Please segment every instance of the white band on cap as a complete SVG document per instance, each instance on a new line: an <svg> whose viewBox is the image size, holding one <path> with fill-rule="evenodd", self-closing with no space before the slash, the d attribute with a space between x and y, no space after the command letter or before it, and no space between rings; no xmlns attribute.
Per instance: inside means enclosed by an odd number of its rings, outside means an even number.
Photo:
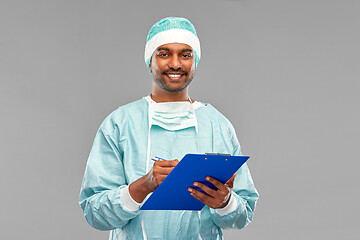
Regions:
<svg viewBox="0 0 360 240"><path fill-rule="evenodd" d="M145 62L151 57L153 53L159 46L170 43L181 43L189 45L197 54L199 58L201 57L200 46L200 42L197 36L194 35L194 34L187 30L179 29L170 29L157 34L149 41L147 43L145 47Z"/></svg>

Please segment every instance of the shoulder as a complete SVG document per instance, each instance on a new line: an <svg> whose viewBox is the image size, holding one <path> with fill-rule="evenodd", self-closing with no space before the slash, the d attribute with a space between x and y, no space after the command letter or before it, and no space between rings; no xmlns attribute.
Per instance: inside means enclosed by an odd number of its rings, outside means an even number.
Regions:
<svg viewBox="0 0 360 240"><path fill-rule="evenodd" d="M148 102L143 98L136 101L129 103L125 105L121 106L110 114L109 117L115 118L119 117L123 117L127 116L130 117L135 114L142 114L144 113L144 109L147 109L148 107Z"/></svg>
<svg viewBox="0 0 360 240"><path fill-rule="evenodd" d="M226 125L230 125L232 126L231 122L218 110L212 105L209 103L202 103L203 105L203 107L199 108L197 112L200 114L198 115L205 115L214 121L216 121L220 124Z"/></svg>
<svg viewBox="0 0 360 240"><path fill-rule="evenodd" d="M108 115L102 123L100 127L102 129L109 133L113 133L115 131L119 131L121 125L122 128L123 127L127 125L129 121L137 121L147 119L147 109L148 105L147 101L143 98L138 100L119 107Z"/></svg>
<svg viewBox="0 0 360 240"><path fill-rule="evenodd" d="M228 118L224 116L221 112L212 105L208 103L203 103L204 107L198 109L197 114L198 119L202 122L205 121L210 121L212 126L217 128L220 129L223 134L227 134L230 138L231 139L236 136L235 128L234 127Z"/></svg>
<svg viewBox="0 0 360 240"><path fill-rule="evenodd" d="M232 154L235 155L241 155L240 146L239 141L238 141L235 129L233 125L228 118L227 118L218 110L213 106L210 104L205 104L206 108L204 108L204 111L206 111L209 118L212 123L212 126L217 128L225 138L225 139L229 140L231 145L233 146L234 150Z"/></svg>

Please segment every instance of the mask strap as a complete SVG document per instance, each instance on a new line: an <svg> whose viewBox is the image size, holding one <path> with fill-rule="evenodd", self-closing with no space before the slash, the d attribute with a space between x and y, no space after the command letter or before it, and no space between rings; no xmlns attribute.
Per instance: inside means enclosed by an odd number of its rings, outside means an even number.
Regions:
<svg viewBox="0 0 360 240"><path fill-rule="evenodd" d="M193 113L195 118L196 126L195 124L196 136L197 152L201 154L203 152L200 152L200 146L198 127L198 123L196 117L195 110L193 107ZM199 225L201 228L201 211L202 210L198 211ZM203 240L200 233L199 234L199 240ZM190 99L188 99L191 104L192 104L190 97L188 98Z"/></svg>
<svg viewBox="0 0 360 240"><path fill-rule="evenodd" d="M200 150L199 137L199 135L197 131L196 133L196 137L197 147L197 151L200 155L202 152Z"/></svg>
<svg viewBox="0 0 360 240"><path fill-rule="evenodd" d="M200 229L201 227L201 211L202 210L198 211L199 223ZM199 240L203 240L200 233L199 231Z"/></svg>
<svg viewBox="0 0 360 240"><path fill-rule="evenodd" d="M148 110L148 136L147 147L146 164L146 170L145 174L147 174L149 170L150 154L151 143L151 139L150 135L151 129L150 112L150 107L151 103L149 101L148 105L149 103Z"/></svg>
<svg viewBox="0 0 360 240"><path fill-rule="evenodd" d="M141 228L142 226L143 239L146 240L147 240L147 238L145 230L144 222L144 218L142 215ZM141 213L144 214L144 213L145 212Z"/></svg>
<svg viewBox="0 0 360 240"><path fill-rule="evenodd" d="M151 140L150 135L151 126L150 124L148 131L148 143L147 148L146 167L146 173L144 174L147 174L149 170L150 153Z"/></svg>
<svg viewBox="0 0 360 240"><path fill-rule="evenodd" d="M191 105L193 113L193 114L195 121L196 138L197 150L198 153L200 153L199 135L198 126L198 124L196 116L195 110L193 106L193 105ZM189 96L189 100L191 104L192 104L191 101L190 97Z"/></svg>
<svg viewBox="0 0 360 240"><path fill-rule="evenodd" d="M195 122L195 127L197 135L198 135L198 124L197 120L194 106L192 104L190 97L188 98L190 99L188 99L191 104L191 107Z"/></svg>
<svg viewBox="0 0 360 240"><path fill-rule="evenodd" d="M150 115L150 102L148 102L149 106L148 104L148 137L147 146L146 163L146 170L145 174L147 174L149 170L150 154L151 141L150 134L151 130ZM144 240L147 240L146 232L145 231L144 220L144 216L145 212L142 213L141 225L143 237Z"/></svg>

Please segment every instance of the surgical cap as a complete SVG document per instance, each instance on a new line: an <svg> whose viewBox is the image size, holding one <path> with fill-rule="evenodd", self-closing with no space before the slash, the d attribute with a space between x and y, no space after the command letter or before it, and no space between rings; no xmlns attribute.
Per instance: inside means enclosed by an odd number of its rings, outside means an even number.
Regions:
<svg viewBox="0 0 360 240"><path fill-rule="evenodd" d="M145 64L149 67L150 62L152 55L157 48L162 45L170 43L181 43L189 45L193 49L195 53L195 68L196 68L201 57L200 44L195 28L191 22L185 18L177 17L169 17L160 20L153 25L150 30L148 34L145 49Z"/></svg>

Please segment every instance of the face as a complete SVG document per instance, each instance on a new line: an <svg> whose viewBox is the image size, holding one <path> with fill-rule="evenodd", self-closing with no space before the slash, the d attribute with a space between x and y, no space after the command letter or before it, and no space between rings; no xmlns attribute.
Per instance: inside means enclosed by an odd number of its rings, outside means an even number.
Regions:
<svg viewBox="0 0 360 240"><path fill-rule="evenodd" d="M189 45L185 44L177 43L172 43L168 44L164 44L157 48L153 55L149 66L156 86L160 88L165 91L172 92L179 92L185 89L189 85L193 78L195 73L195 58L194 53L192 49Z"/></svg>

